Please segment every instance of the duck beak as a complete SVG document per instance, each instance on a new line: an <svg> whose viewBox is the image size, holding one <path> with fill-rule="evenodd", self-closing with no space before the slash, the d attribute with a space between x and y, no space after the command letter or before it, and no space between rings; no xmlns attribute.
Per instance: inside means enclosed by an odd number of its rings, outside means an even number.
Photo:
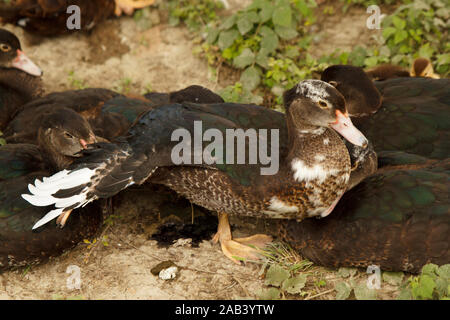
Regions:
<svg viewBox="0 0 450 320"><path fill-rule="evenodd" d="M82 139L79 140L81 145L83 149L87 149L89 144L93 144L97 142L96 136L94 134L90 134L89 138L88 140Z"/></svg>
<svg viewBox="0 0 450 320"><path fill-rule="evenodd" d="M18 49L17 52L17 56L14 60L11 65L16 68L21 70L31 75L36 76L42 76L43 73L41 69L33 62L26 56L24 52Z"/></svg>
<svg viewBox="0 0 450 320"><path fill-rule="evenodd" d="M88 142L86 140L82 139L79 140L81 145L83 149L87 149Z"/></svg>
<svg viewBox="0 0 450 320"><path fill-rule="evenodd" d="M354 126L349 117L347 113L345 114L338 110L336 110L336 121L329 125L346 139L353 144L361 147L366 148L368 144L367 138Z"/></svg>

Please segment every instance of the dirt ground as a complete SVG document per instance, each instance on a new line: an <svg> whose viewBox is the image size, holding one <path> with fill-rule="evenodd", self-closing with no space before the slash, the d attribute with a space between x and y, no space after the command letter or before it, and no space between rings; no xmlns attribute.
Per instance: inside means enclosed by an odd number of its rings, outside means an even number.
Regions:
<svg viewBox="0 0 450 320"><path fill-rule="evenodd" d="M160 219L169 219L171 209L161 210L161 206L152 204L153 194L144 195L137 188L122 195L114 212L113 223L107 225L99 235L97 243L81 243L74 249L44 264L27 269L7 272L0 275L0 299L57 299L72 298L95 299L221 299L258 298L258 293L264 286L264 281L260 275L261 264L234 265L222 254L218 245L206 240L195 247L181 241L166 248L158 247L157 242L148 238ZM66 90L82 86L107 88L142 93L149 89L157 91L170 91L197 84L216 90L221 88L211 74L205 61L193 55L192 35L182 26L176 28L161 24L146 30L139 30L133 18L123 18L100 25L91 35L81 34L51 39L40 39L27 37L20 28L6 26L22 39L24 50L44 71L44 80L47 92ZM353 10L345 16L332 17L321 25L317 32L314 54L330 52L339 47L345 49L371 37L364 25L367 15L364 10ZM180 269L176 278L169 281L161 279L151 273L153 267L165 260L172 260ZM66 282L70 276L66 271L73 264L81 269L81 289L67 289ZM337 278L335 273L321 268L329 284L316 299L334 298L333 281ZM248 230L235 228L234 235L247 234ZM235 10L239 1L229 1ZM135 201L136 196L147 200Z"/></svg>

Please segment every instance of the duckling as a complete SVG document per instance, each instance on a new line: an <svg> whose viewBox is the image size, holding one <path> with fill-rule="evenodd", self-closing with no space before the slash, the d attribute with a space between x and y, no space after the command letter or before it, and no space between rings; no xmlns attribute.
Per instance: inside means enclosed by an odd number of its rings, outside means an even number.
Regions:
<svg viewBox="0 0 450 320"><path fill-rule="evenodd" d="M433 67L430 60L425 58L418 58L416 59L415 59L410 69L410 76L413 77L423 77L436 79L440 79L440 76L434 73Z"/></svg>
<svg viewBox="0 0 450 320"><path fill-rule="evenodd" d="M104 206L100 203L80 209L78 215L69 221L64 229L43 228L38 231L30 231L33 225L45 213L45 209L31 206L21 198L20 194L26 192L29 183L63 169L75 159L80 156L79 152L86 148L87 144L95 142L92 131L89 125L83 118L73 111L69 110L57 110L53 113L42 117L41 125L38 131L38 144L8 144L0 147L0 272L10 268L39 263L46 260L51 256L56 256L75 245L83 239L93 236L101 228Z"/></svg>
<svg viewBox="0 0 450 320"><path fill-rule="evenodd" d="M12 33L4 29L0 29L0 131L3 130L16 113L20 111L23 105L29 101L40 96L43 92L42 82L40 77L42 73L41 69L28 58L22 50L19 39Z"/></svg>
<svg viewBox="0 0 450 320"><path fill-rule="evenodd" d="M257 235L242 239L232 239L228 219L228 214L261 217L300 220L310 217L325 217L331 212L348 186L351 170L350 156L344 143L337 132L352 143L363 147L367 146L368 141L352 124L346 109L344 97L331 85L319 80L305 80L283 94L288 115L253 105L225 104L199 105L187 103L162 106L144 114L121 142L114 144L97 144L97 149L86 151L84 157L69 169L30 187L31 195L25 193L23 197L33 205L44 206L55 204L55 208L33 226L37 228L70 209L82 206L98 198L110 197L133 184L151 183L164 184L200 206L219 212L219 227L214 241L220 242L224 254L233 261L239 263L235 256L251 259L257 257L255 250L245 244L261 246L272 240L268 235ZM279 128L277 119L285 119L286 129L281 135L283 143L280 150L278 171L264 175L263 165L251 164L212 163L191 165L173 162L172 152L176 144L172 139L172 131L182 128L193 134L195 121L201 121L204 130L211 128L224 132L228 129L248 129L262 117L267 124L268 114L272 128ZM277 142L275 138L273 142L276 151Z"/></svg>
<svg viewBox="0 0 450 320"><path fill-rule="evenodd" d="M406 77L422 77L438 79L440 78L439 75L435 74L430 60L425 58L416 58L411 65L410 70L405 69L402 67L390 64L386 64L380 65L368 70L366 73L372 80L383 81L388 79Z"/></svg>

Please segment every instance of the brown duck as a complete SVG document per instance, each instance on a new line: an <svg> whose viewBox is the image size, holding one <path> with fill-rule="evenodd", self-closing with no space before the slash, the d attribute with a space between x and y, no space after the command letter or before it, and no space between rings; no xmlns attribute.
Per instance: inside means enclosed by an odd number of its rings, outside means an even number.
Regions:
<svg viewBox="0 0 450 320"><path fill-rule="evenodd" d="M19 39L12 33L4 29L0 29L0 131L2 131L13 117L21 110L24 104L41 95L43 91L41 79L42 72L25 54L22 50Z"/></svg>
<svg viewBox="0 0 450 320"><path fill-rule="evenodd" d="M86 144L94 142L93 133L88 123L74 111L69 110L56 110L41 119L41 125L37 131L38 145L28 144L8 144L0 147L0 272L9 268L38 263L46 260L51 256L56 256L75 245L80 241L91 236L100 229L102 221L102 205L98 203L81 209L80 214L69 221L64 229L43 228L37 232L31 230L32 226L45 213L45 209L31 206L19 196L27 190L27 185L35 180L51 174L66 167L75 159L80 156L79 152L85 148Z"/></svg>
<svg viewBox="0 0 450 320"><path fill-rule="evenodd" d="M130 185L148 182L167 185L193 202L219 213L219 227L215 239L220 242L225 255L234 261L234 257L255 258L255 250L244 244L253 244L260 246L271 239L266 235L257 235L243 239L232 239L227 218L228 214L301 220L308 217L324 217L330 213L348 186L351 169L350 156L344 143L336 131L355 144L366 147L368 140L352 125L348 116L343 96L332 86L320 80L305 80L284 94L284 99L287 110L287 131L281 131L280 138L288 143L280 150L279 169L274 175L261 175L262 165L215 164L203 165L175 165L171 156L176 143L171 139L172 131L181 128L193 133L195 121L202 121L204 130L211 127L225 133L227 128L238 128L247 129L260 119L267 123L267 111L274 119L285 118L283 114L253 105L222 104L204 105L184 103L159 107L143 115L123 141L113 144L98 144L97 148L86 151L82 161L48 179L30 186L31 195L22 195L31 203L38 206L56 205L54 209L37 224L36 228L56 217L93 200L112 196Z"/></svg>

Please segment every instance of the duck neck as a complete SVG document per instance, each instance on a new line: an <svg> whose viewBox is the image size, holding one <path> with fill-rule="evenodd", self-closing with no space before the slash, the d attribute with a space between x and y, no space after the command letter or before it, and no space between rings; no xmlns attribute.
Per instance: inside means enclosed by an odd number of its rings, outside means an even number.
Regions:
<svg viewBox="0 0 450 320"><path fill-rule="evenodd" d="M38 134L38 145L41 150L44 162L48 164L49 167L55 171L59 171L66 168L73 162L74 158L61 154L59 150L55 147L54 147L52 142L50 138L45 133L43 129L39 129Z"/></svg>
<svg viewBox="0 0 450 320"><path fill-rule="evenodd" d="M12 90L25 102L27 102L42 95L43 91L42 83L42 79L39 77L32 76L20 70L13 68L0 68L0 87L4 87Z"/></svg>
<svg viewBox="0 0 450 320"><path fill-rule="evenodd" d="M296 158L300 157L305 159L311 156L318 151L322 149L326 149L326 145L324 146L318 146L315 142L316 139L326 139L325 134L328 130L326 128L305 123L300 123L300 126L295 124L291 116L288 112L287 117L287 123L289 143L289 152L286 159L289 162ZM322 138L320 137L325 136Z"/></svg>

